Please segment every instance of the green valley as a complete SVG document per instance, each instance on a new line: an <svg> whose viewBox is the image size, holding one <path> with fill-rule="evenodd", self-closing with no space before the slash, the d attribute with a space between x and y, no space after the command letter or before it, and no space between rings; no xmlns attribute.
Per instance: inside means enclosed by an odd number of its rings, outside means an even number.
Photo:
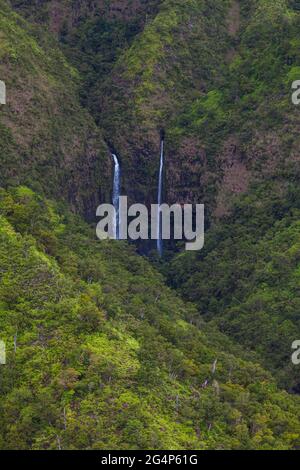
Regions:
<svg viewBox="0 0 300 470"><path fill-rule="evenodd" d="M300 366L292 362L292 343L300 339L300 132L300 110L292 101L292 83L300 78L300 12L295 2L287 0L73 0L0 0L0 79L6 83L6 104L0 105L0 450L195 450L300 450ZM148 243L144 241L100 240L96 238L97 206L114 202L119 195L127 195L129 203L152 204L205 204L205 245L199 252L185 252L183 242ZM1 345L5 347L5 364L1 362Z"/></svg>

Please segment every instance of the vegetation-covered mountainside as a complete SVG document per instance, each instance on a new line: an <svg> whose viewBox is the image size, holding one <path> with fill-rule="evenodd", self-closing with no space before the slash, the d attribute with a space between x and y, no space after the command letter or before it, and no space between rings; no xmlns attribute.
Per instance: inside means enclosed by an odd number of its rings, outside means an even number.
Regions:
<svg viewBox="0 0 300 470"><path fill-rule="evenodd" d="M111 190L109 180L111 173L111 159L101 133L95 124L92 117L80 106L79 93L80 78L78 73L67 61L52 38L28 24L8 7L6 2L0 1L0 26L1 38L0 61L0 76L7 84L7 105L1 107L0 122L0 155L1 161L0 184L7 185L25 183L39 191L55 197L62 196L69 201L74 209L89 217L95 217L95 208L101 199L108 198Z"/></svg>
<svg viewBox="0 0 300 470"><path fill-rule="evenodd" d="M194 307L185 304L169 289L163 285L163 279L147 261L136 255L132 249L117 243L94 241L90 229L64 209L57 211L55 204L42 199L25 187L19 187L7 192L2 190L0 196L0 259L1 337L7 344L9 366L1 366L0 401L0 447L6 449L246 449L292 449L300 446L300 399L278 390L270 375L257 364L239 358L239 351L224 337L201 322Z"/></svg>
<svg viewBox="0 0 300 470"><path fill-rule="evenodd" d="M158 130L162 127L166 128L167 142L166 198L170 202L204 201L207 205L208 213L220 217L230 209L232 195L246 191L252 181L263 178L295 178L299 173L299 112L291 102L291 83L297 77L299 13L288 6L288 1L203 1L177 2L173 0L162 3L159 13L116 64L112 73L114 88L102 98L102 91L98 88L101 103L99 121L125 157L125 165L131 165L127 178L137 174L131 170L138 167L138 182L130 183L130 190L137 188L137 197L154 197L158 164ZM287 65L287 56L295 57L295 65ZM111 87L111 76L107 86Z"/></svg>
<svg viewBox="0 0 300 470"><path fill-rule="evenodd" d="M298 36L300 13L291 0L190 0L183 2L176 0L142 2L112 1L76 2L37 1L25 2L14 0L12 5L36 23L49 26L59 40L63 51L82 76L81 98L103 130L106 139L122 158L124 191L134 200L152 202L156 195L159 149L159 131L164 127L167 137L166 199L171 202L205 201L209 213L219 218L231 208L232 196L246 191L253 180L296 177L299 166L299 114L291 102L291 83L298 77L300 64Z"/></svg>
<svg viewBox="0 0 300 470"><path fill-rule="evenodd" d="M299 368L291 363L291 344L300 337L299 309L300 119L299 108L291 103L291 83L300 77L300 13L295 1L283 0L61 0L0 0L0 77L7 85L7 104L0 107L0 339L7 344L7 365L0 365L0 449L300 449ZM165 153L164 202L205 203L207 232L204 250L198 253L168 252L156 267L124 242L95 241L95 230L85 223L94 220L97 204L112 200L112 149L121 161L122 192L136 202L156 203L161 129L166 131Z"/></svg>
<svg viewBox="0 0 300 470"><path fill-rule="evenodd" d="M105 9L102 1L93 2L93 8L88 8L89 2L75 2L71 8L69 2L61 2L59 7L56 2L33 2L35 9L26 2L12 2L17 9L40 24L57 24L61 46L74 65L82 72L84 79L82 98L103 130L107 140L116 150L122 160L124 191L134 200L151 202L156 195L157 169L159 154L159 131L163 127L169 131L174 126L170 121L186 110L186 106L205 94L209 83L220 83L222 76L222 67L230 42L228 17L230 10L230 2L218 1L217 5L211 1L190 1L184 2L171 0L160 2L107 2ZM179 175L187 172L181 167L186 156L169 148L169 170L173 169L176 174L174 182L178 188L167 184L167 191L173 196L179 187L182 200L187 196L183 181L177 181ZM195 187L195 178L201 177L199 171L203 166L203 153L200 147L192 157L195 176L190 178L190 186ZM128 20L129 5L131 5L131 13ZM168 174L167 179L174 178ZM189 198L193 191L189 190Z"/></svg>
<svg viewBox="0 0 300 470"><path fill-rule="evenodd" d="M291 345L300 335L299 310L300 296L299 247L300 235L299 231L300 201L299 183L293 183L283 186L276 182L255 186L250 193L238 199L230 216L222 220L207 232L205 247L201 253L179 255L172 260L168 269L170 283L180 291L184 297L196 303L206 319L219 326L221 330L236 340L248 350L255 351L263 364L276 375L280 383L291 391L299 393L299 368L292 364L290 358Z"/></svg>

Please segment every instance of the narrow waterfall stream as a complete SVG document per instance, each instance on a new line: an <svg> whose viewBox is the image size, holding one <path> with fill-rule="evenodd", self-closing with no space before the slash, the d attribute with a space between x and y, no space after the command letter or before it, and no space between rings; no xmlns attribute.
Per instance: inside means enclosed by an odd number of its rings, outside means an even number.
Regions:
<svg viewBox="0 0 300 470"><path fill-rule="evenodd" d="M120 180L121 174L119 161L116 155L112 153L112 155L114 162L115 167L114 168L113 192L113 204L115 208L116 212L115 227L114 225L115 233L115 239L119 241L120 233L120 214L119 205L120 189L121 183L120 185Z"/></svg>
<svg viewBox="0 0 300 470"><path fill-rule="evenodd" d="M163 181L164 161L164 139L162 136L161 142L160 163L159 177L158 188L158 203L159 207L160 207L162 203L163 185ZM158 210L157 231L157 250L160 256L162 256L163 252L162 231L162 221L161 214L160 210Z"/></svg>

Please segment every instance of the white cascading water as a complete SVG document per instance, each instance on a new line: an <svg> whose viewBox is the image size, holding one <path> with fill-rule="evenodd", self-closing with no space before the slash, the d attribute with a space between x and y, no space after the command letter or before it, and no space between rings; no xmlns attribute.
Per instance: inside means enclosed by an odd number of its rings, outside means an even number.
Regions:
<svg viewBox="0 0 300 470"><path fill-rule="evenodd" d="M158 203L159 207L160 207L162 203L163 183L164 160L164 141L162 138L161 142L160 163L159 177L158 190ZM162 222L160 210L158 210L157 232L157 249L160 256L162 256L163 252L162 233Z"/></svg>
<svg viewBox="0 0 300 470"><path fill-rule="evenodd" d="M120 188L120 165L117 157L114 153L112 155L114 162L115 167L114 168L113 192L113 204L115 208L116 214L115 224L114 228L115 234L115 239L119 241L120 231L120 212L119 208Z"/></svg>

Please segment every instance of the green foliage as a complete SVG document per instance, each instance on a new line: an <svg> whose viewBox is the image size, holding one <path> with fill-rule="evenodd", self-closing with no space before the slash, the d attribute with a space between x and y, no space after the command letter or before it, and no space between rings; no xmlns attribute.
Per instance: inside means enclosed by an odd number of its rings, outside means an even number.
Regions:
<svg viewBox="0 0 300 470"><path fill-rule="evenodd" d="M7 341L8 366L0 366L0 449L298 449L300 445L299 398L277 388L299 393L298 369L290 365L291 345L299 333L299 175L299 110L290 103L290 85L299 72L299 15L286 0L242 0L238 2L211 0L124 2L114 15L114 2L103 2L95 11L88 2L80 2L74 16L74 2L60 1L58 18L53 18L53 1L15 0L12 5L40 26L34 26L15 14L5 1L0 1L1 60L0 73L9 86L8 105L1 109L0 136L1 181L0 200L0 339ZM97 242L91 229L56 201L62 198L91 218L99 200L109 199L111 188L109 154L91 113L101 128L108 142L121 153L123 190L134 200L152 202L156 196L160 128L166 128L167 197L187 203L187 199L208 202L209 227L204 251L196 255L181 253L162 268L186 302L165 285L165 278L125 243ZM243 196L229 198L229 214L216 222L213 215L217 202L226 192L226 182L236 166L246 173L251 183ZM55 33L56 38L42 31L45 24ZM54 196L56 203L46 200L43 194ZM285 61L288 55L295 59L291 66ZM217 358L217 371L213 374L212 365ZM227 151L232 140L235 151Z"/></svg>
<svg viewBox="0 0 300 470"><path fill-rule="evenodd" d="M291 344L300 335L299 310L299 229L300 202L298 184L286 185L272 182L271 184L257 185L248 196L241 197L236 201L232 215L215 226L207 233L205 249L197 256L184 255L172 261L170 271L170 277L174 286L182 285L181 291L184 296L195 302L208 319L217 324L221 330L239 342L244 348L253 350L265 366L275 373L282 385L291 390L298 391L299 385L298 369L291 364Z"/></svg>
<svg viewBox="0 0 300 470"><path fill-rule="evenodd" d="M101 134L90 115L80 106L79 99L80 80L78 71L71 66L53 38L44 31L29 24L11 9L5 1L0 0L0 32L1 36L0 69L0 78L6 82L7 92L7 105L1 106L0 125L0 163L1 167L0 182L1 186L25 184L41 193L66 199L79 211L90 217L94 212L97 202L94 195L95 206L91 207L91 189L97 195L100 189L102 198L107 197L109 193L109 155Z"/></svg>
<svg viewBox="0 0 300 470"><path fill-rule="evenodd" d="M240 351L218 332L197 323L197 312L193 306L186 305L163 285L163 279L146 260L139 257L125 244L95 241L89 227L63 209L58 213L52 203L41 198L22 186L0 195L0 323L1 339L7 343L7 366L1 366L0 445L2 449L211 449L287 449L299 446L299 400L277 389L269 375L258 365L239 358ZM217 371L212 375L212 365L217 357Z"/></svg>

